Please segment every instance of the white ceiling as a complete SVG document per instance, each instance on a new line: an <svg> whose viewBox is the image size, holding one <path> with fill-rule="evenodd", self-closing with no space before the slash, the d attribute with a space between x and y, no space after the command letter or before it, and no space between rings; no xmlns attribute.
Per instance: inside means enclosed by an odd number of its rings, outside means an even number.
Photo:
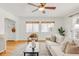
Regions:
<svg viewBox="0 0 79 59"><path fill-rule="evenodd" d="M36 7L29 5L26 3L0 3L0 8L6 9L5 10L10 12L17 16L19 16L26 17L31 16L35 17L33 16L37 17L41 16L39 17L43 16L41 17L46 16L47 18L47 16L51 17L49 16L56 17L62 17L69 13L70 12L77 8L79 8L79 4L77 3L47 3L46 6L56 6L56 10L46 10L46 14L41 13L40 11L37 11L33 13L31 12L36 9ZM38 5L37 3L36 5Z"/></svg>

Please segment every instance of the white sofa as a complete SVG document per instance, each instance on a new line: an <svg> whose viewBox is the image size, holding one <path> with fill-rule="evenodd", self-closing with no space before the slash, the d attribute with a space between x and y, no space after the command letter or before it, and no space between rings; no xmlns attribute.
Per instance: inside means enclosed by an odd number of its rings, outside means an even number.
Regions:
<svg viewBox="0 0 79 59"><path fill-rule="evenodd" d="M48 40L46 40L46 46L52 56L78 56L79 54L65 54L63 50L64 44L62 44L68 41L66 38L63 42L59 43ZM70 39L69 41L71 41Z"/></svg>

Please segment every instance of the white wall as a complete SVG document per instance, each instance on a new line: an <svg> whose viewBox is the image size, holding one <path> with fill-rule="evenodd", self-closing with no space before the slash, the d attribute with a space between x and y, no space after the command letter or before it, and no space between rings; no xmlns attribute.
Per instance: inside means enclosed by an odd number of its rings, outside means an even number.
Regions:
<svg viewBox="0 0 79 59"><path fill-rule="evenodd" d="M18 18L14 16L14 15L7 11L1 8L0 9L0 26L3 26L1 27L0 28L1 30L2 28L2 33L0 33L0 34L5 35L6 34L5 31L5 21L6 19L4 18L7 18L11 20L17 21L18 19Z"/></svg>
<svg viewBox="0 0 79 59"><path fill-rule="evenodd" d="M62 26L64 28L65 27L64 22L65 24L65 19L63 18L58 18L46 17L30 17L22 18L24 17L19 17L18 23L19 27L18 25L18 32L19 30L18 35L18 39L22 40L26 40L27 36L26 38L26 31L25 33L26 29L25 26L26 28L25 23L25 21L30 20L28 21L33 20L41 20L39 21L44 20L54 20L55 22L53 33L54 35L57 34L58 34L58 28ZM42 34L39 36L44 37L50 35L47 33L48 34L44 33L41 33L43 34L39 33L40 34Z"/></svg>

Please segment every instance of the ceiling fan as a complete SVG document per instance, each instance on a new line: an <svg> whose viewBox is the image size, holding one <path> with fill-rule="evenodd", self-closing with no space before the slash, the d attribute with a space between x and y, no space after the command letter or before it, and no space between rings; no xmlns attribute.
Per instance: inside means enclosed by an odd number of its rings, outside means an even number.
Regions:
<svg viewBox="0 0 79 59"><path fill-rule="evenodd" d="M54 7L46 7L46 3L41 3L38 5L36 5L32 3L28 3L28 4L36 7L38 8L32 11L33 12L34 12L38 10L42 12L44 15L45 13L45 9L49 9L54 10L57 8L53 6Z"/></svg>

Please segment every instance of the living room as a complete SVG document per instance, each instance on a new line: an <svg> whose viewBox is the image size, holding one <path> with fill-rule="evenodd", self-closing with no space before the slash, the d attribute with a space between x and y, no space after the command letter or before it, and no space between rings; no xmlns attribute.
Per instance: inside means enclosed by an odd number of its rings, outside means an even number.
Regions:
<svg viewBox="0 0 79 59"><path fill-rule="evenodd" d="M33 37L38 41L40 48L37 50L40 50L39 55L40 56L55 56L53 55L58 56L56 55L60 56L67 55L70 56L75 55L79 55L79 51L78 47L79 46L78 41L79 43L79 38L78 34L79 34L78 30L79 24L78 26L79 22L79 4L77 3L41 3L43 4L39 3L3 3L1 4L0 2L0 29L1 27L0 32L0 36L1 40L0 43L2 48L0 50L1 51L0 55L3 56L24 56L24 51L22 50L27 48L23 48L27 45L28 42L33 42L31 41L33 40L29 39L30 35L35 34L36 37ZM59 46L63 45L67 45L67 43L62 43L66 40L68 40L72 43L68 45L76 45L74 46L78 48L73 48L77 50L78 50L78 51L73 52L69 52L66 50L65 52L61 52L59 48L60 48ZM44 4L43 8L48 7L52 7L54 8L44 9L43 11L39 9L41 8L36 6L42 6ZM33 52L30 54L34 55ZM52 42L52 41L56 41L57 42ZM37 36L37 40L36 38ZM68 49L70 50L72 49ZM2 42L4 43L1 43ZM73 51L75 50L72 50ZM65 53L66 51L66 54Z"/></svg>

